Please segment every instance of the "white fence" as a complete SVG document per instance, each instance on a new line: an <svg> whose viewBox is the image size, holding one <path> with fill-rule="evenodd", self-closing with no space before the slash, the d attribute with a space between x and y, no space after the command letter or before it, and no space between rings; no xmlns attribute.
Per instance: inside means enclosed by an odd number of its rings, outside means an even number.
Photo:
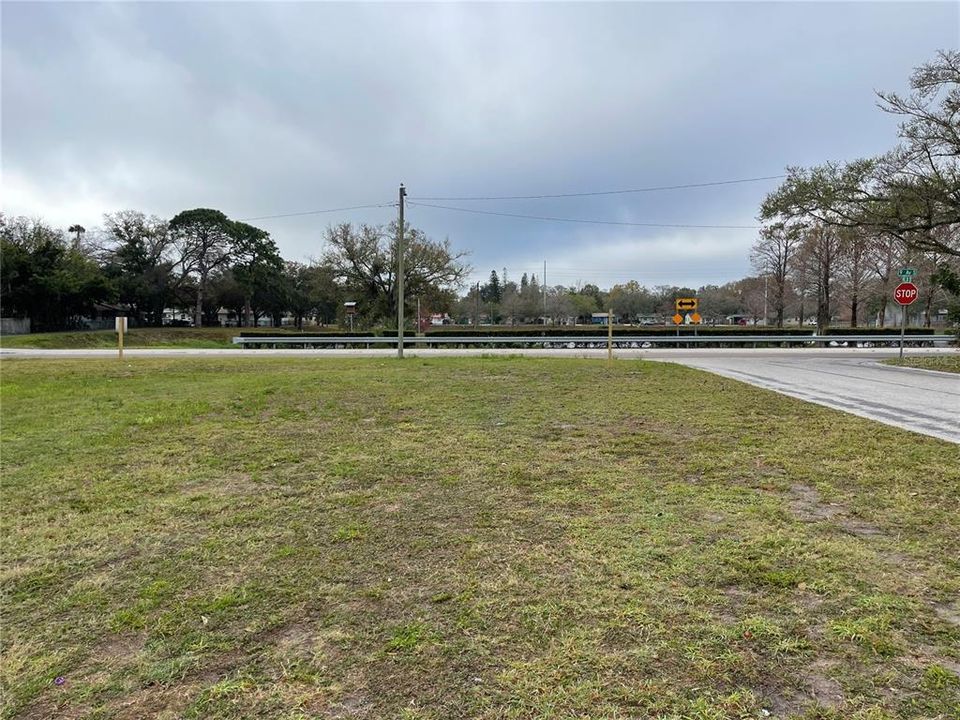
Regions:
<svg viewBox="0 0 960 720"><path fill-rule="evenodd" d="M29 334L31 330L31 322L29 318L0 318L0 334L5 335Z"/></svg>

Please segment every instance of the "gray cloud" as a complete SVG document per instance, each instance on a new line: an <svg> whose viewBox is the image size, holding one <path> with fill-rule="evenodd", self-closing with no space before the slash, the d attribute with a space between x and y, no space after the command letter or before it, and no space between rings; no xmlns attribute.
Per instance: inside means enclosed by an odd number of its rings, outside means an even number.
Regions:
<svg viewBox="0 0 960 720"><path fill-rule="evenodd" d="M130 207L167 216L185 208L210 205L242 218L391 200L403 180L412 196L552 193L706 181L779 173L785 166L870 155L887 149L895 140L895 121L875 108L873 90L904 88L910 69L942 47L957 46L960 11L956 4L438 4L2 4L3 211L41 216L60 224L97 225L102 213ZM471 253L478 275L508 266L511 275L537 271L548 260L548 281L609 284L632 276L648 284L721 282L745 274L752 231L662 229L553 224L410 207L411 222ZM663 223L750 224L769 182L712 189L579 199L474 203L471 207L531 214ZM263 221L288 258L317 256L325 224L338 220L386 222L393 211L384 209Z"/></svg>

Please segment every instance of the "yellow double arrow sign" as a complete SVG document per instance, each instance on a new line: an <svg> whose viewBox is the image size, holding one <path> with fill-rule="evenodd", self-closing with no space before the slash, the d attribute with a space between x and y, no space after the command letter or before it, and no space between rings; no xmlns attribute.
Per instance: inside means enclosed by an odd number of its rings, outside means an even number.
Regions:
<svg viewBox="0 0 960 720"><path fill-rule="evenodd" d="M698 307L698 298L677 298L675 305L677 311L687 311L696 310Z"/></svg>

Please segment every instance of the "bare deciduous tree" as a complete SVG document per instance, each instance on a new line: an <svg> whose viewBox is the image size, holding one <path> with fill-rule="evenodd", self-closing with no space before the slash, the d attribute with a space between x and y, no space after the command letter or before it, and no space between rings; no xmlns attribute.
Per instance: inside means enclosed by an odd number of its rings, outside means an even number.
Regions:
<svg viewBox="0 0 960 720"><path fill-rule="evenodd" d="M797 246L800 244L803 230L802 226L795 224L774 223L761 229L759 239L754 243L751 253L751 262L756 270L768 279L768 290L776 316L776 327L783 328L785 305L789 275Z"/></svg>
<svg viewBox="0 0 960 720"><path fill-rule="evenodd" d="M327 246L325 262L352 291L358 294L357 299L363 303L361 311L370 318L387 321L395 316L397 303L397 253L396 222L388 226L353 225L344 223L327 228L325 239ZM408 303L419 295L430 307L437 308L448 306L452 299L451 291L460 286L470 269L464 261L466 254L454 251L449 240L437 241L428 238L425 233L408 225L405 229L404 244L404 275L405 299Z"/></svg>
<svg viewBox="0 0 960 720"><path fill-rule="evenodd" d="M850 327L854 328L858 327L861 302L866 285L871 275L870 255L872 248L869 234L860 228L840 228L838 232L840 243L840 249L839 260L837 264L837 278L841 283L850 304Z"/></svg>

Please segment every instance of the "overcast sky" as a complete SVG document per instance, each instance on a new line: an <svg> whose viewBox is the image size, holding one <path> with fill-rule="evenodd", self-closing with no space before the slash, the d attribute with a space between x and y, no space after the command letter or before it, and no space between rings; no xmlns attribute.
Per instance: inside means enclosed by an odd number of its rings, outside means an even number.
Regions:
<svg viewBox="0 0 960 720"><path fill-rule="evenodd" d="M912 67L931 58L937 49L960 46L960 3L583 4L384 4L170 3L77 4L2 2L2 210L9 215L38 216L63 227L76 222L93 229L106 212L131 208L168 218L182 209L214 206L236 219L394 201L401 180L411 197L522 195L601 191L778 175L788 166L882 153L895 142L896 122L875 107L874 89L904 90ZM548 283L609 285L631 278L648 285L720 283L746 275L754 229L655 228L546 222L466 213L411 205L409 221L466 252L479 277L506 267L511 280L547 265ZM710 188L552 200L428 201L433 204L519 214L681 225L755 225L759 201L777 180ZM323 230L331 221L388 222L394 207L254 221L271 232L286 258L303 260L321 255Z"/></svg>

